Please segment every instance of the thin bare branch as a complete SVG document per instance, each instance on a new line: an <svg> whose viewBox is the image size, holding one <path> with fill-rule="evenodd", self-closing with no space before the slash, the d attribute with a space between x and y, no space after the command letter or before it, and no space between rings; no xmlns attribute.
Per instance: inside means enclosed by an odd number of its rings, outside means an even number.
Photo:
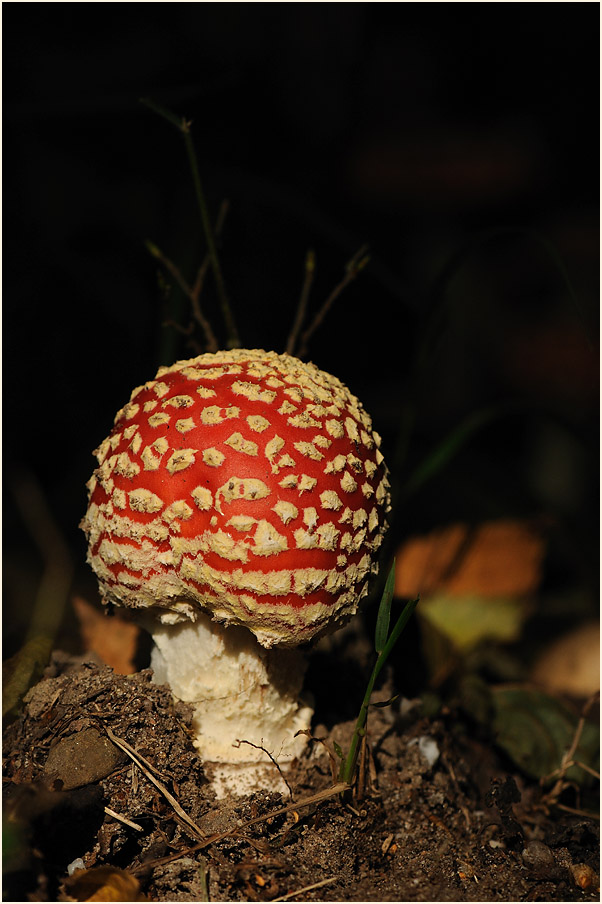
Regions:
<svg viewBox="0 0 602 904"><path fill-rule="evenodd" d="M304 321L306 314L310 291L314 276L315 270L315 253L313 249L309 249L305 258L304 278L295 318L287 343L286 350L287 354L294 355L298 336Z"/></svg>
<svg viewBox="0 0 602 904"><path fill-rule="evenodd" d="M277 761L271 753L264 746L256 744L247 740L243 739L242 740L236 739L234 746L239 748L241 744L245 744L255 749L260 750L265 753L277 770L284 783L286 784L291 800L293 799L293 793L290 785Z"/></svg>
<svg viewBox="0 0 602 904"><path fill-rule="evenodd" d="M280 897L272 900L275 902L281 902L289 900L302 894L331 884L337 881L337 877L330 877L332 878L325 879L318 882L304 887Z"/></svg>
<svg viewBox="0 0 602 904"><path fill-rule="evenodd" d="M178 815L193 832L199 838L206 839L206 833L191 819L178 802L163 784L156 777L157 771L153 765L144 758L141 754L136 751L124 740L117 737L107 725L101 722L102 725L107 735L112 742L127 754L140 769L151 783L163 794Z"/></svg>
<svg viewBox="0 0 602 904"><path fill-rule="evenodd" d="M207 350L213 352L217 351L219 347L217 339L209 322L203 313L200 306L199 297L202 283L197 276L194 289L190 286L179 269L154 243L147 241L146 246L149 251L165 268L171 275L177 284L190 301L194 317L204 334Z"/></svg>
<svg viewBox="0 0 602 904"><path fill-rule="evenodd" d="M309 327L302 333L298 354L300 358L307 354L307 348L309 340L313 334L322 323L333 304L350 283L354 281L359 274L366 266L370 259L367 253L367 246L362 246L346 265L344 278L337 284L315 316Z"/></svg>

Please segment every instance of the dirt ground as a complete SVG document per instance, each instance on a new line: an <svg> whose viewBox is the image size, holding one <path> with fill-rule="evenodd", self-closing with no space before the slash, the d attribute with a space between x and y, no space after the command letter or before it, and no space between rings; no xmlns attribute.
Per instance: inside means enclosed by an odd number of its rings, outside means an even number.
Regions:
<svg viewBox="0 0 602 904"><path fill-rule="evenodd" d="M5 870L4 900L299 901L586 901L599 899L599 825L585 815L545 806L540 787L518 774L493 746L476 737L456 713L445 707L428 719L419 700L402 700L387 708L373 708L369 722L369 754L364 759L363 792L348 800L331 791L334 781L328 747L348 744L354 722L332 720L336 700L325 700L316 714L326 720L313 731L325 743L313 742L288 778L294 798L259 791L245 798L217 801L190 740L187 707L174 703L168 689L154 684L148 668L125 677L100 664L55 653L45 678L28 692L23 714L6 729L4 742Z"/></svg>

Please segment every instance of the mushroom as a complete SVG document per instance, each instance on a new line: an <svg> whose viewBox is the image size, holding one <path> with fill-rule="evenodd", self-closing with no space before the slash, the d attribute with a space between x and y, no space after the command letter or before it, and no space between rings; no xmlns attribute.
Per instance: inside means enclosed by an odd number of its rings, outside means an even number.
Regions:
<svg viewBox="0 0 602 904"><path fill-rule="evenodd" d="M282 779L265 752L284 770L302 751L307 739L295 733L309 728L313 710L301 697L305 659L298 647L346 623L366 595L384 533L390 490L378 436L363 406L337 378L286 354L238 349L208 354L160 368L155 379L134 390L128 403L117 413L112 431L95 452L99 464L88 484L89 502L82 526L88 539L88 560L98 578L102 601L138 609L155 642L151 661L156 681L169 684L175 697L194 704L195 743L219 793L245 793L260 784L279 788Z"/></svg>

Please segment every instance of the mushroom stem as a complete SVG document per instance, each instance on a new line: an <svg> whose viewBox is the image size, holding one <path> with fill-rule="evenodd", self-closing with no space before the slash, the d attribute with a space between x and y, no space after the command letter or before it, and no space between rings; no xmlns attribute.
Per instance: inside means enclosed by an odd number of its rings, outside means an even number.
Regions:
<svg viewBox="0 0 602 904"><path fill-rule="evenodd" d="M195 734L194 744L213 779L218 796L247 793L261 786L274 790L286 790L286 784L277 769L286 770L294 758L301 754L306 744L305 736L295 737L296 732L308 729L313 712L300 698L306 664L303 654L295 649L264 649L247 628L234 626L225 628L200 612L196 621L172 625L155 623L149 626L155 644L151 658L155 682L169 685L175 697L194 705L193 726ZM265 751L279 764L277 768Z"/></svg>

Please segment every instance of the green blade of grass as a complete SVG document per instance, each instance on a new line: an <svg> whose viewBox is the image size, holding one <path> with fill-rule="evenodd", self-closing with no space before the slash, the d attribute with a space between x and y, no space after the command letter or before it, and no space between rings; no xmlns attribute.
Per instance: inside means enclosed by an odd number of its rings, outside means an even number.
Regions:
<svg viewBox="0 0 602 904"><path fill-rule="evenodd" d="M379 607L378 612L375 633L375 649L378 654L382 652L387 642L389 632L391 605L394 593L395 579L395 560L393 560L387 579Z"/></svg>

